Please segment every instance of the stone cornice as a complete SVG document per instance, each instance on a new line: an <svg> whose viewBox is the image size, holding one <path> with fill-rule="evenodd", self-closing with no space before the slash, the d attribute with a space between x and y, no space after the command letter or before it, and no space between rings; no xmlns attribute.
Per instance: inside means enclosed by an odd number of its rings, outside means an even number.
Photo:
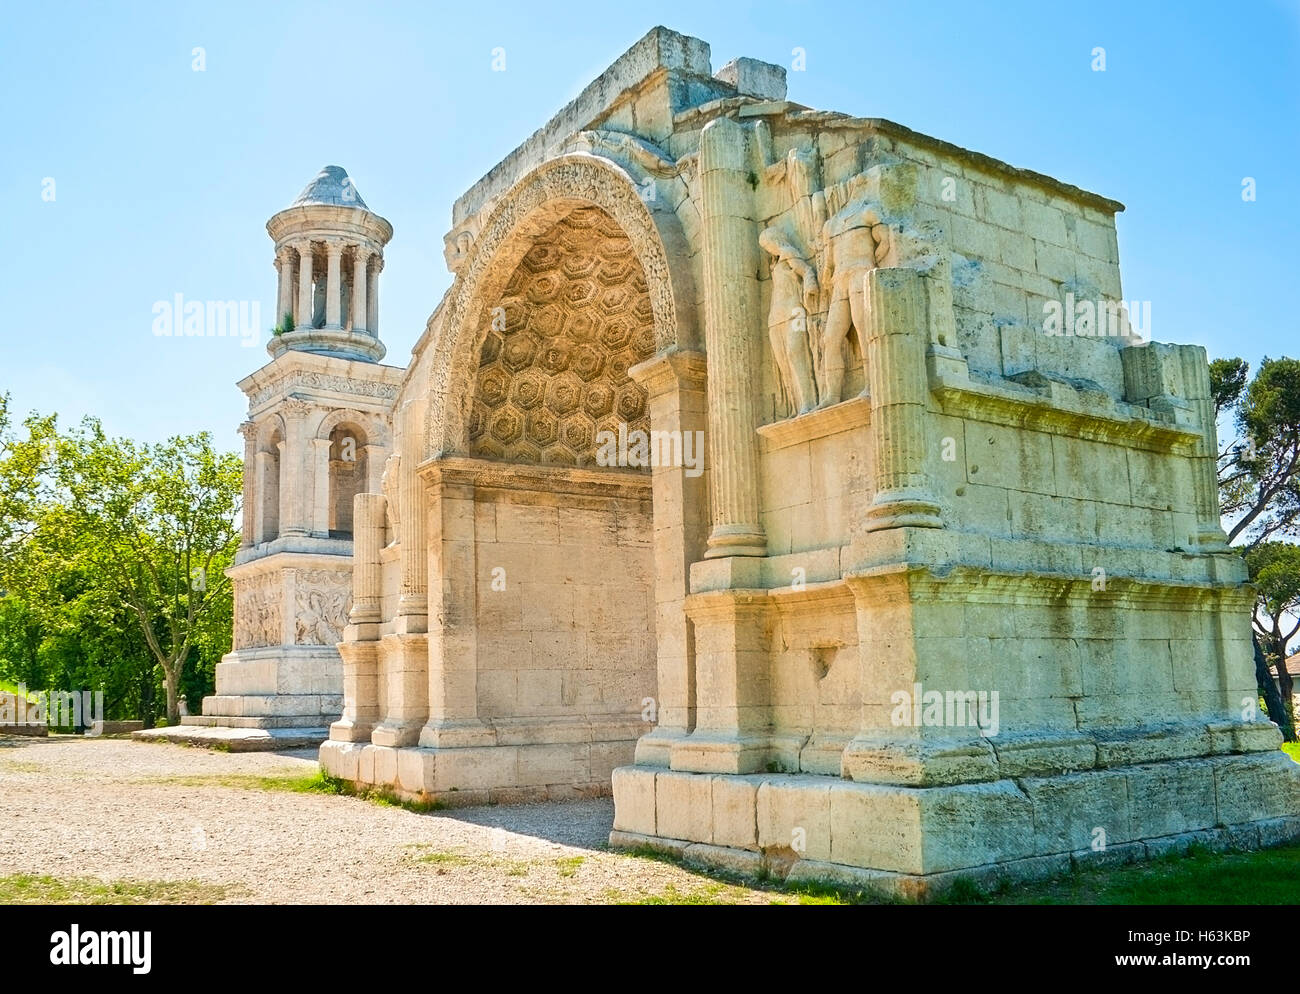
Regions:
<svg viewBox="0 0 1300 994"><path fill-rule="evenodd" d="M1143 409L1127 404L1116 404L1109 410L1102 404L1090 405L1081 399L1084 395L1077 391L1057 390L1050 396L942 375L931 376L930 387L944 414L1069 437L1105 442L1159 452L1172 452L1189 456L1196 456L1201 438L1200 431L1156 420Z"/></svg>
<svg viewBox="0 0 1300 994"><path fill-rule="evenodd" d="M400 367L322 356L290 350L239 382L239 386L249 399L250 412L256 412L265 405L284 395L294 393L309 397L317 396L335 406L341 398L349 404L387 412L396 398L406 371Z"/></svg>
<svg viewBox="0 0 1300 994"><path fill-rule="evenodd" d="M565 466L532 465L480 458L457 456L445 456L429 460L420 465L417 472L427 486L466 484L476 487L518 491L534 491L600 497L647 499L651 498L652 484L650 475L621 469L603 468L595 469Z"/></svg>

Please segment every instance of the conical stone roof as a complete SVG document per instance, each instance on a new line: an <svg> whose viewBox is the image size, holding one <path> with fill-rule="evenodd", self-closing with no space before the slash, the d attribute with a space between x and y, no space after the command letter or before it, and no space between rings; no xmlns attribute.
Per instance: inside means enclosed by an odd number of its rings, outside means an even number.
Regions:
<svg viewBox="0 0 1300 994"><path fill-rule="evenodd" d="M290 206L316 205L326 205L368 208L358 191L342 167L334 165L327 165L314 178Z"/></svg>

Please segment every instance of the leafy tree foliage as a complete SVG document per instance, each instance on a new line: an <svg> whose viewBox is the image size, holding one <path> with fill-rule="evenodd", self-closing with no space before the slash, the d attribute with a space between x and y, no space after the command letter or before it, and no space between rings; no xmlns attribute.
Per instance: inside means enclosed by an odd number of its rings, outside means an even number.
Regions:
<svg viewBox="0 0 1300 994"><path fill-rule="evenodd" d="M1277 721L1288 741L1296 741L1296 728L1291 681L1285 666L1288 645L1298 632L1293 623L1300 604L1300 548L1281 540L1300 534L1300 360L1265 358L1252 380L1245 360L1233 358L1212 361L1210 371L1216 415L1228 418L1234 430L1231 442L1221 448L1218 461L1221 510L1229 523L1228 538L1241 549L1259 594L1254 615L1257 682L1270 717Z"/></svg>
<svg viewBox="0 0 1300 994"><path fill-rule="evenodd" d="M58 432L54 418L29 417L20 432L10 424L6 403L0 410L0 665L0 677L33 688L104 690L106 718L139 718L152 726L160 712L176 722L181 695L196 702L212 688L215 663L230 646L232 595L224 570L233 561L242 470L237 456L215 453L208 434L174 438L154 446L108 437L98 422L89 418L73 432Z"/></svg>

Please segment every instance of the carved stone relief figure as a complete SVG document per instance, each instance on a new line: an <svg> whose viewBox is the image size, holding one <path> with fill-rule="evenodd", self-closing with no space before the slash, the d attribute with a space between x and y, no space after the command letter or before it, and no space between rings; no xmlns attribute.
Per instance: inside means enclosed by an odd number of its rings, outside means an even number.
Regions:
<svg viewBox="0 0 1300 994"><path fill-rule="evenodd" d="M821 306L822 289L807 246L812 245L825 217L824 197L816 188L819 182L816 151L792 149L786 157L784 179L794 205L786 226L775 225L764 230L759 237L760 246L773 257L771 298L769 310L769 335L782 391L793 414L804 414L817 406L818 390L812 341Z"/></svg>
<svg viewBox="0 0 1300 994"><path fill-rule="evenodd" d="M830 286L830 305L817 348L820 395L819 409L840 402L845 374L845 342L851 331L856 334L860 353L866 355L865 337L867 324L865 283L867 274L884 260L889 247L889 232L878 204L858 195L833 214L823 227L822 240Z"/></svg>
<svg viewBox="0 0 1300 994"><path fill-rule="evenodd" d="M390 529L394 543L400 540L400 505L398 493L399 478L401 463L400 453L392 453L386 460L381 479L381 492L385 498Z"/></svg>
<svg viewBox="0 0 1300 994"><path fill-rule="evenodd" d="M296 645L332 645L340 641L350 604L350 580L346 575L326 570L298 570L296 580L295 593Z"/></svg>
<svg viewBox="0 0 1300 994"><path fill-rule="evenodd" d="M235 609L236 618L234 644L234 649L255 648L281 644L282 615L278 594L279 575L272 573L253 578L238 585Z"/></svg>
<svg viewBox="0 0 1300 994"><path fill-rule="evenodd" d="M796 415L806 413L816 407L817 397L809 335L809 297L815 297L819 289L815 269L799 255L799 251L777 227L765 229L760 236L760 245L773 256L771 302L769 314L769 335L782 389Z"/></svg>

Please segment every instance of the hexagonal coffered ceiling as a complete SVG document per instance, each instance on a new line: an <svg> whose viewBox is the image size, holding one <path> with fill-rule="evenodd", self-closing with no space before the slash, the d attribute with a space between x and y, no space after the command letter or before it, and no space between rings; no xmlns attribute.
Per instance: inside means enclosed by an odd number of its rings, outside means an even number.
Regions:
<svg viewBox="0 0 1300 994"><path fill-rule="evenodd" d="M624 233L607 214L595 207L576 209L535 242L510 278L500 304L506 328L489 330L482 349L469 427L473 453L520 462L594 466L596 435L600 430L650 430L645 392L628 377L627 368L652 356L654 343L651 307L643 272ZM493 322L491 307L485 320Z"/></svg>

